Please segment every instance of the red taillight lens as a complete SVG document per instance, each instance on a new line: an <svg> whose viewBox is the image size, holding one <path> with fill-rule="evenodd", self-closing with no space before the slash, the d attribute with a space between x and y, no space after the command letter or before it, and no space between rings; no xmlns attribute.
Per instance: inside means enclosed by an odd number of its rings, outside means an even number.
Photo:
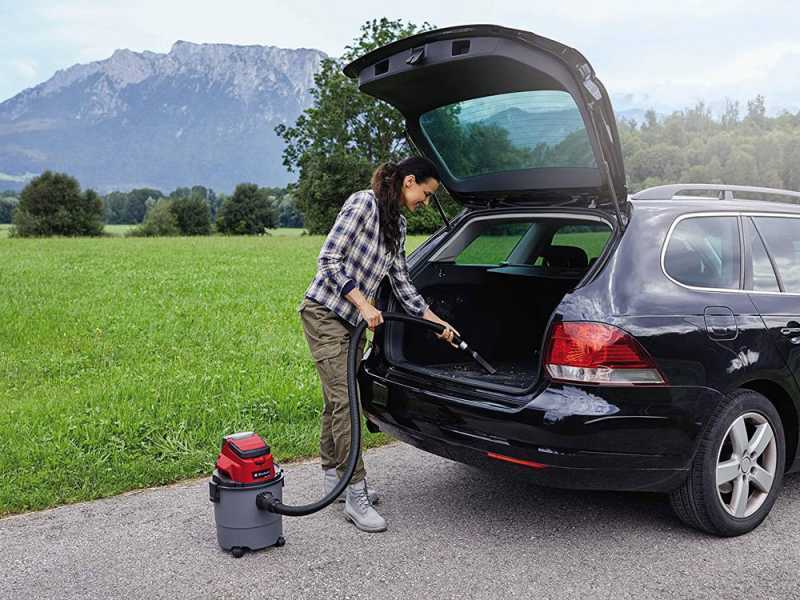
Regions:
<svg viewBox="0 0 800 600"><path fill-rule="evenodd" d="M607 324L588 322L560 322L553 327L545 361L546 368L551 377L557 380L590 383L619 384L661 384L665 383L653 360L633 337L616 327Z"/></svg>

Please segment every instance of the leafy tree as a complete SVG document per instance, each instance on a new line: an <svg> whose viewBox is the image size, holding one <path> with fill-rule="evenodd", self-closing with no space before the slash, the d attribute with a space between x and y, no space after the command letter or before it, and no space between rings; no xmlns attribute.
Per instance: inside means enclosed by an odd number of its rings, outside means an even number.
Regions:
<svg viewBox="0 0 800 600"><path fill-rule="evenodd" d="M162 192L156 189L144 188L130 190L127 195L128 199L128 205L125 223L141 223L146 215L149 207L156 203L154 202L163 197Z"/></svg>
<svg viewBox="0 0 800 600"><path fill-rule="evenodd" d="M293 126L278 125L276 131L286 143L282 162L290 171L299 173L298 181L291 190L303 215L306 229L313 234L327 233L344 201L352 192L368 188L372 171L379 163L389 160L398 160L411 153L405 134L404 118L394 108L359 91L357 85L341 72L344 65L364 53L391 42L431 28L430 24L424 23L420 26L402 21L384 18L366 22L361 28L360 35L348 46L340 59L325 58L314 80L316 86L312 90L313 104L297 120ZM408 229L413 232L411 217Z"/></svg>
<svg viewBox="0 0 800 600"><path fill-rule="evenodd" d="M13 212L16 208L19 202L17 198L13 196L0 196L0 224L8 224L12 222L12 218Z"/></svg>
<svg viewBox="0 0 800 600"><path fill-rule="evenodd" d="M173 201L168 199L161 199L148 211L146 217L141 225L131 230L128 235L140 237L171 236L176 236L181 234L175 214L172 209Z"/></svg>
<svg viewBox="0 0 800 600"><path fill-rule="evenodd" d="M175 217L176 223L181 235L207 235L211 233L211 228L210 213L208 205L203 197L199 194L192 193L189 197L180 197L170 202L170 209Z"/></svg>
<svg viewBox="0 0 800 600"><path fill-rule="evenodd" d="M104 205L106 222L110 224L123 224L128 222L128 193L116 191L106 195L103 200Z"/></svg>
<svg viewBox="0 0 800 600"><path fill-rule="evenodd" d="M97 236L103 233L104 213L101 199L91 188L82 193L76 179L66 174L47 171L30 181L22 191L19 204L13 215L14 235L22 237L59 235L68 236Z"/></svg>
<svg viewBox="0 0 800 600"><path fill-rule="evenodd" d="M216 222L218 231L222 233L238 235L249 234L262 234L267 229L274 228L277 223L277 216L272 204L268 190L251 183L243 183L237 185L233 195L226 199L218 213Z"/></svg>
<svg viewBox="0 0 800 600"><path fill-rule="evenodd" d="M277 199L278 219L278 227L283 227L300 228L304 226L303 216L297 206L297 202L295 196L290 193L285 193Z"/></svg>

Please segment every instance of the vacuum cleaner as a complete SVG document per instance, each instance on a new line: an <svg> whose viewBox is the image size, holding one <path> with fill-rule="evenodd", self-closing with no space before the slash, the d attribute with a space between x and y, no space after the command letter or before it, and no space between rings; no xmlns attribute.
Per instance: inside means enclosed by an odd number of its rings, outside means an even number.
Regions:
<svg viewBox="0 0 800 600"><path fill-rule="evenodd" d="M225 436L209 485L209 499L213 502L218 542L222 549L230 551L234 557L239 558L247 552L273 546L280 547L284 545L282 516L305 516L319 511L331 504L345 489L354 474L360 451L361 426L357 392L357 345L368 324L363 320L351 335L347 360L347 379L351 427L351 443L345 472L335 487L326 496L314 503L298 506L283 505L284 472L274 462L269 446L256 432L241 432ZM425 327L440 333L445 330L443 325L405 314L382 312L384 321L398 321ZM491 375L497 371L458 336L454 335L453 342L459 349L467 353Z"/></svg>

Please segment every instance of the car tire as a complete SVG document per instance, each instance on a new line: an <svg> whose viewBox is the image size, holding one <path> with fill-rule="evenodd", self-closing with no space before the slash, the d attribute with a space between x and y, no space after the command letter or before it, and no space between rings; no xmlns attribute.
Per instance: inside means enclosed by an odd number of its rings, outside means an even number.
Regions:
<svg viewBox="0 0 800 600"><path fill-rule="evenodd" d="M770 511L782 487L785 462L785 438L781 419L774 405L763 394L750 390L737 390L716 408L701 439L699 447L684 483L670 495L671 505L676 514L684 523L708 533L723 536L737 536L751 531L761 523Z"/></svg>

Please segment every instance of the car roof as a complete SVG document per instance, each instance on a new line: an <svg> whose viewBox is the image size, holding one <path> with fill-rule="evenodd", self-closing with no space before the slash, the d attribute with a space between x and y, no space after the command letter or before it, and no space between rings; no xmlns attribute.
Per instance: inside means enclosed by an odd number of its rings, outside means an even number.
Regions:
<svg viewBox="0 0 800 600"><path fill-rule="evenodd" d="M745 199L723 200L716 197L684 196L676 196L670 199L659 199L649 200L629 198L632 207L653 208L661 209L677 213L690 212L762 212L792 214L800 214L800 204L792 203Z"/></svg>

